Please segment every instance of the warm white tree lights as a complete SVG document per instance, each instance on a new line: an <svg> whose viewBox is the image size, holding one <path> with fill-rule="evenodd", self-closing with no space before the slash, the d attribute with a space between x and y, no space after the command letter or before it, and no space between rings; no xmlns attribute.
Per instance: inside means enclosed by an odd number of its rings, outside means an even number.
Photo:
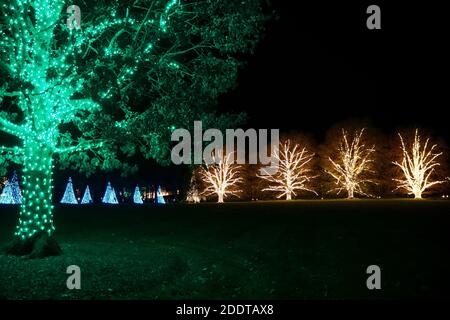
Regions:
<svg viewBox="0 0 450 320"><path fill-rule="evenodd" d="M286 200L291 200L293 196L296 196L298 191L306 191L318 194L307 185L314 177L311 172L309 165L314 156L314 154L308 152L306 148L296 144L291 146L291 142L288 140L281 144L279 150L274 150L273 155L277 160L278 164L276 174L270 175L267 171L263 169L264 174L259 177L266 180L271 184L268 187L263 189L263 191L270 191L278 193L277 198L285 197Z"/></svg>
<svg viewBox="0 0 450 320"><path fill-rule="evenodd" d="M424 191L435 185L446 182L443 180L433 180L431 175L435 172L435 167L441 165L436 159L441 156L442 152L438 153L436 152L437 144L430 146L428 137L423 145L418 130L416 129L413 143L408 147L401 134L398 134L400 139L403 157L401 162L394 162L394 164L401 168L403 175L402 179L394 179L398 184L397 189L401 189L406 190L408 194L412 194L417 199L421 198Z"/></svg>

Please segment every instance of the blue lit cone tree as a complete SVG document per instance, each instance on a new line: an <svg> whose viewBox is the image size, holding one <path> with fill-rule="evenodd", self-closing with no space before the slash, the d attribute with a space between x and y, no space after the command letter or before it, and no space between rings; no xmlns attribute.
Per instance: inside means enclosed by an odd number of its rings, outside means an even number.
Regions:
<svg viewBox="0 0 450 320"><path fill-rule="evenodd" d="M14 171L11 180L11 190L14 203L15 204L21 204L22 202L22 198L21 191L20 189L18 176L16 171Z"/></svg>
<svg viewBox="0 0 450 320"><path fill-rule="evenodd" d="M106 204L118 204L117 195L116 197L115 189L112 187L110 182L109 181L105 192L105 193L103 197L102 202Z"/></svg>
<svg viewBox="0 0 450 320"><path fill-rule="evenodd" d="M162 193L161 186L158 186L156 194L155 203L160 204L166 204L164 197Z"/></svg>
<svg viewBox="0 0 450 320"><path fill-rule="evenodd" d="M61 201L62 204L78 204L78 202L75 196L74 190L73 187L72 180L69 176L69 178L68 182L66 186L65 192Z"/></svg>
<svg viewBox="0 0 450 320"><path fill-rule="evenodd" d="M177 128L191 128L194 120L202 120L204 127L226 128L242 118L225 115L217 118L214 107L218 96L233 86L241 63L238 57L251 52L257 42L264 20L260 0L236 1L131 0L83 1L79 3L82 17L80 21L67 10L73 1L51 0L0 1L0 130L16 138L7 140L6 146L0 146L0 162L17 163L23 167L23 199L15 236L6 253L36 257L59 254L61 250L53 237L54 230L52 197L53 183L52 172L57 163L62 169L71 168L89 175L98 169L111 170L120 168L124 174L137 169L124 161L125 157L141 152L146 158L153 158L166 165L170 158L170 133ZM10 142L21 141L16 145Z"/></svg>
<svg viewBox="0 0 450 320"><path fill-rule="evenodd" d="M3 189L1 194L0 195L0 204L14 204L14 202L11 185L8 180L6 182Z"/></svg>
<svg viewBox="0 0 450 320"><path fill-rule="evenodd" d="M93 203L93 200L91 195L89 186L87 186L84 193L81 203L82 204L89 204Z"/></svg>
<svg viewBox="0 0 450 320"><path fill-rule="evenodd" d="M133 202L136 204L143 204L143 202L139 188L139 186L136 186L135 189L133 197Z"/></svg>

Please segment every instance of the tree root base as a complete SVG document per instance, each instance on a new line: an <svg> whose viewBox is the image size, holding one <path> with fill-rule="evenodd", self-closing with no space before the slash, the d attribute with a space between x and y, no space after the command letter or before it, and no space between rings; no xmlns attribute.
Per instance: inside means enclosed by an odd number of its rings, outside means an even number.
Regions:
<svg viewBox="0 0 450 320"><path fill-rule="evenodd" d="M11 242L5 249L5 253L11 255L19 256L23 256L32 259L37 259L46 257L51 256L57 256L62 254L62 251L60 247L53 236L50 236L46 233L39 233L31 238L23 240L21 239L16 239Z"/></svg>

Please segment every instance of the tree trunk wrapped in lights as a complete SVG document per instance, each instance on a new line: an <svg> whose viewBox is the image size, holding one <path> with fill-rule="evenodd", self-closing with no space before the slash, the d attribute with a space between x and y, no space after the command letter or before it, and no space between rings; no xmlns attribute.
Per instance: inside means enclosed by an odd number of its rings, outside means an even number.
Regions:
<svg viewBox="0 0 450 320"><path fill-rule="evenodd" d="M242 178L239 177L240 171L239 173L240 166L234 163L234 152L227 153L222 150L216 150L213 156L214 163L208 164L201 168L201 176L206 187L202 193L206 196L216 195L218 199L217 203L223 203L225 198L232 195L237 196L241 191L238 185L242 182Z"/></svg>
<svg viewBox="0 0 450 320"><path fill-rule="evenodd" d="M219 0L207 1L164 0L84 1L75 4L81 7L81 25L69 24L67 11L74 3L62 0L21 0L0 2L0 130L22 141L16 146L8 146L16 140L7 140L4 146L0 146L0 160L17 163L23 166L23 202L19 221L9 253L36 257L60 253L59 248L53 238L52 173L57 161L63 169L69 168L90 174L99 169L111 170L120 168L125 173L137 169L120 159L139 152L166 165L170 156L171 133L174 129L187 127L196 119L217 119L208 112L219 94L232 87L241 63L238 59L240 53L251 52L258 39L264 17L259 0L248 0L235 7L234 3ZM231 118L225 117L220 118L225 122ZM213 125L212 120L204 127Z"/></svg>
<svg viewBox="0 0 450 320"><path fill-rule="evenodd" d="M398 134L401 142L402 156L402 162L394 162L395 165L401 168L403 175L403 179L392 179L399 184L396 189L401 189L406 190L408 194L412 194L417 199L421 198L424 191L435 185L440 184L445 182L445 180L432 180L432 176L435 170L435 167L441 165L436 159L443 154L435 152L437 145L435 144L429 147L429 137L422 146L418 129L416 129L413 142L409 149L400 133Z"/></svg>
<svg viewBox="0 0 450 320"><path fill-rule="evenodd" d="M308 187L308 183L315 177L311 175L310 163L314 156L314 154L309 153L306 148L301 148L297 143L292 147L289 139L286 142L282 143L280 148L272 153L272 155L278 162L277 170L275 174L269 174L266 169L262 169L264 175L258 176L270 182L270 186L262 190L265 191L279 192L278 198L285 196L287 200L291 200L293 196L297 196L297 191L308 191L317 194L314 190Z"/></svg>
<svg viewBox="0 0 450 320"><path fill-rule="evenodd" d="M23 189L22 202L19 221L15 234L16 238L6 252L21 255L30 254L31 257L37 257L60 254L61 250L55 240L51 237L55 228L53 222L52 185L52 173L53 165L52 152L45 144L34 141L26 141L24 149Z"/></svg>
<svg viewBox="0 0 450 320"><path fill-rule="evenodd" d="M375 151L374 146L368 147L361 141L364 133L364 129L356 130L353 137L349 140L347 132L342 128L342 138L338 147L338 153L334 160L330 156L329 161L331 165L331 169L325 171L334 178L334 182L337 187L328 192L337 192L338 195L343 191L347 191L347 198L351 199L355 197L355 194L366 196L371 196L365 189L365 185L368 183L374 183L373 180L366 178L367 174L373 173L370 167L373 161L372 156Z"/></svg>

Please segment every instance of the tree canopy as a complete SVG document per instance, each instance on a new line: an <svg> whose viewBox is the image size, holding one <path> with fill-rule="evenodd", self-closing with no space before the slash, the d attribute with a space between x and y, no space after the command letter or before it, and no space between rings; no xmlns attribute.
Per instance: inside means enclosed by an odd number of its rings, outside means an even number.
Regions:
<svg viewBox="0 0 450 320"><path fill-rule="evenodd" d="M77 3L81 10L81 28L70 29L67 24L69 2L60 0L17 0L1 1L0 40L0 130L23 141L34 141L44 145L57 156L63 168L69 167L89 174L98 169L122 168L124 172L136 169L122 160L124 155L129 156L139 152L162 163L169 162L170 132L179 127L189 128L194 120L202 120L205 125L224 126L240 116L216 116L215 107L218 96L234 86L243 54L251 53L259 39L265 17L259 0L234 1L132 0L93 1L85 0ZM24 143L19 143L1 147L0 160L20 163L24 161Z"/></svg>

